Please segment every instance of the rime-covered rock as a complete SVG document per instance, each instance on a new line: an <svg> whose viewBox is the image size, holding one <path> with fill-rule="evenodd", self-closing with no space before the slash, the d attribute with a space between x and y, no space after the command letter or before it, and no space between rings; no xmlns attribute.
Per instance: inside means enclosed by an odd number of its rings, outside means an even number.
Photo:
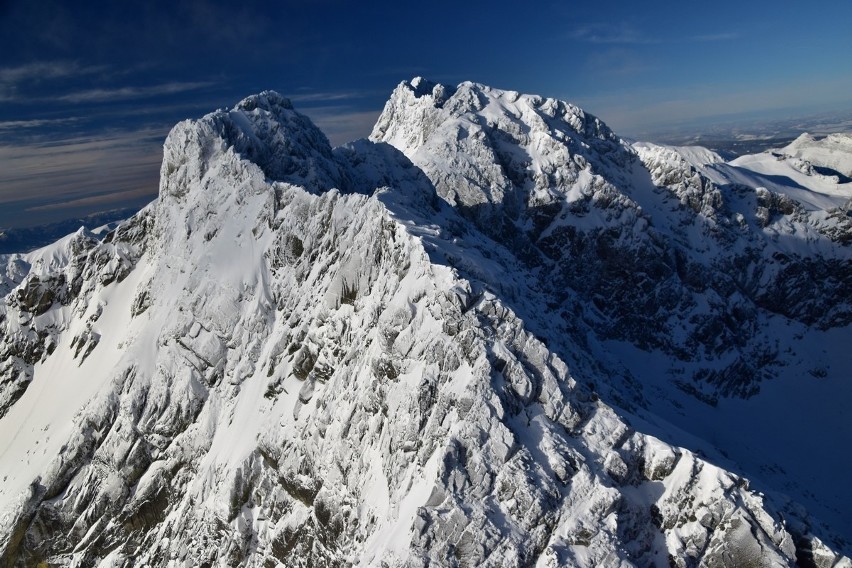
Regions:
<svg viewBox="0 0 852 568"><path fill-rule="evenodd" d="M748 358L763 345L756 321L771 313L831 330L848 329L848 252L807 219L815 213L792 198L746 186L727 190L672 149L651 157L619 140L601 121L564 102L465 84L449 88L419 79L398 86L369 139L332 149L321 132L277 93L266 92L173 129L165 143L159 199L99 241L83 232L33 254L2 257L0 408L0 562L5 565L130 566L661 566L790 565L806 557L818 563L849 564L830 535L802 505L751 489L746 478L706 459L701 448L671 443L653 420L652 390L633 360L603 349L617 341L686 362L715 375L686 377L668 391L692 399L751 394L760 381L751 374L778 361L773 351ZM751 276L734 271L740 258L763 260L783 249L766 232L780 226L800 227L819 252L780 260ZM720 245L743 253L723 263ZM757 223L759 206L769 211L768 223ZM834 306L813 305L817 293ZM791 283L819 281L815 290Z"/></svg>

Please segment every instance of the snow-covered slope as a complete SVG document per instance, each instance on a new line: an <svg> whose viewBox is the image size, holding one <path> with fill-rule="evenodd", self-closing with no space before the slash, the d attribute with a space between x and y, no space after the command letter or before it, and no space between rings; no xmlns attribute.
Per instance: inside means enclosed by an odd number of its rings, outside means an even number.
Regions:
<svg viewBox="0 0 852 568"><path fill-rule="evenodd" d="M754 395L771 373L795 356L763 350L780 318L810 342L816 328L838 341L824 345L839 357L850 319L848 228L803 207L787 214L778 195L738 186L731 194L679 163L665 180L600 121L567 103L465 84L452 88L417 80L398 86L370 138L332 150L323 135L284 98L269 91L173 129L165 143L159 200L99 240L83 232L27 256L2 256L0 335L0 561L6 565L391 566L776 566L808 561L843 565L843 524L819 525L802 487L794 486L793 501L750 488L747 479L704 457L718 440L696 439L671 410L673 404L722 405L732 396ZM743 258L768 264L743 277ZM802 279L812 287L781 294Z"/></svg>
<svg viewBox="0 0 852 568"><path fill-rule="evenodd" d="M398 86L371 136L396 145L432 178L439 193L485 232L503 243L535 276L538 298L526 305L527 292L511 301L530 328L565 358L576 375L593 378L605 399L648 418L669 441L696 446L694 436L724 449L719 460L794 495L832 521L840 534L852 534L846 512L852 505L836 448L852 444L852 430L843 423L844 407L850 399L850 365L840 344L849 338L850 296L852 292L852 218L848 213L852 187L819 177L811 189L784 178L725 164L719 156L702 149L625 147L599 120L566 103L464 83L455 89L418 80ZM806 421L789 420L805 407L826 409L809 413ZM729 171L746 179L728 179ZM748 397L743 406L730 401Z"/></svg>
<svg viewBox="0 0 852 568"><path fill-rule="evenodd" d="M804 325L801 318L763 313L758 321L765 348L763 355L771 371L757 392L746 400L721 398L710 408L687 398L674 401L668 410L658 397L650 399L657 415L663 415L704 440L711 440L736 462L738 467L780 489L805 501L840 528L841 534L851 534L846 512L852 501L839 473L846 467L847 457L836 449L852 444L852 435L843 418L848 401L852 398L852 365L841 346L849 339L849 323L823 326ZM769 265L781 258L786 262L810 264L818 259L832 267L820 276L809 276L812 282L834 279L848 287L850 264L848 253L850 227L849 200L852 195L852 184L842 183L801 166L801 160L782 156L777 150L739 158L729 163L718 160L695 159L695 149L639 143L634 145L658 182L686 195L696 187L727 197L727 215L744 219L753 214L763 234L770 240L761 257L739 262L743 276L756 271L755 262ZM689 365L675 366L664 355L636 352L633 368L651 370L642 375L643 384L664 393L667 379L661 377L693 373ZM790 280L781 273L777 293L790 297L800 295L801 286L813 286L795 277ZM849 303L839 295L828 301L815 295L808 302L812 308L830 310ZM758 208L750 212L734 198L750 194L756 197ZM784 271L787 275L803 269L787 266ZM826 237L838 245L823 248ZM806 420L791 420L791 416L808 416ZM784 252L772 251L783 242Z"/></svg>
<svg viewBox="0 0 852 568"><path fill-rule="evenodd" d="M778 153L789 156L803 159L818 167L834 170L847 177L852 177L852 135L845 133L837 133L831 134L821 139L817 139L809 134L805 133L787 146L778 150Z"/></svg>

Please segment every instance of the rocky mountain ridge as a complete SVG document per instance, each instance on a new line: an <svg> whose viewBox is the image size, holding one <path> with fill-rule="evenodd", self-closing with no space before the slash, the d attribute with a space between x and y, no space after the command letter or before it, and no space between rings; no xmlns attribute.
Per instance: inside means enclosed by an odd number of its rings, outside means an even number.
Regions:
<svg viewBox="0 0 852 568"><path fill-rule="evenodd" d="M320 131L278 94L267 92L173 129L166 141L159 200L99 241L83 231L31 255L4 256L0 436L0 560L8 565L389 565L598 566L849 565L831 535L803 507L750 490L746 479L631 425L655 415L654 391L626 347L664 356L681 375L662 397L679 404L681 395L706 406L733 397L755 397L775 367L793 365L767 329L778 319L848 337L850 284L849 230L843 207L815 209L782 193L712 176L674 150L628 146L594 117L567 103L465 83L453 88L417 79L397 87L369 139L332 149Z"/></svg>

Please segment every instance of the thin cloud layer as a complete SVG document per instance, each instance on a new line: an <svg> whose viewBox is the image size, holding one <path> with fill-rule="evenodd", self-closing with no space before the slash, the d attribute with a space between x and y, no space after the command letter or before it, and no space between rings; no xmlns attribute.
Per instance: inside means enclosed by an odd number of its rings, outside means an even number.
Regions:
<svg viewBox="0 0 852 568"><path fill-rule="evenodd" d="M0 132L31 129L38 129L46 127L57 127L76 123L80 121L81 117L66 117L64 118L42 119L19 120L5 121L0 121Z"/></svg>
<svg viewBox="0 0 852 568"><path fill-rule="evenodd" d="M32 219L42 222L58 221L66 217L65 210L88 207L91 213L99 206L106 204L121 204L129 199L154 198L157 194L162 145L166 132L158 129L145 129L137 131L117 133L39 143L0 146L0 227L26 226L25 219L20 218L21 212L29 212Z"/></svg>
<svg viewBox="0 0 852 568"><path fill-rule="evenodd" d="M596 44L629 44L640 45L661 43L662 39L647 36L629 24L622 23L617 25L609 24L591 24L580 26L570 32L569 37L575 41L586 42Z"/></svg>
<svg viewBox="0 0 852 568"><path fill-rule="evenodd" d="M731 41L739 39L743 36L738 32L727 30L711 33L690 35L676 34L654 35L641 30L628 23L611 24L611 23L583 24L569 32L568 38L574 41L602 45L625 45L646 46L698 42L714 42Z"/></svg>
<svg viewBox="0 0 852 568"><path fill-rule="evenodd" d="M97 195L54 203L26 208L25 211L30 212L61 211L73 208L86 207L92 206L99 207L108 207L114 205L121 204L141 198L151 197L151 190L147 187L141 187L136 189L121 191L114 191Z"/></svg>
<svg viewBox="0 0 852 568"><path fill-rule="evenodd" d="M214 83L203 81L197 82L176 82L140 87L124 87L108 89L94 89L70 93L56 97L57 101L73 103L90 103L148 98L152 97L182 93L199 90L210 86Z"/></svg>
<svg viewBox="0 0 852 568"><path fill-rule="evenodd" d="M29 81L39 81L89 75L107 70L107 66L84 66L76 62L58 61L40 61L17 66L0 68L0 85L14 85Z"/></svg>
<svg viewBox="0 0 852 568"><path fill-rule="evenodd" d="M51 82L63 81L71 78L88 76L104 72L107 67L98 65L85 66L76 62L58 61L39 61L17 66L0 68L0 102L30 101L26 88L35 85Z"/></svg>

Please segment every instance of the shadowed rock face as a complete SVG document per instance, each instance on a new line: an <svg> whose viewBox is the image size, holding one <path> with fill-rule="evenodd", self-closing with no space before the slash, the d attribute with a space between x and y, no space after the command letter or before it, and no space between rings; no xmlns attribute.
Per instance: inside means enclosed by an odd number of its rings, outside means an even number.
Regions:
<svg viewBox="0 0 852 568"><path fill-rule="evenodd" d="M0 314L3 348L15 354L0 368L5 409L1 452L0 563L11 566L56 565L341 566L507 566L792 565L799 554L837 559L809 530L807 512L784 515L738 476L634 428L596 389L615 363L594 361L588 344L614 338L713 363L732 350L745 356L758 346L754 312L805 305L808 292L773 292L756 276L752 295L734 269L710 279L721 258L692 254L691 241L745 242L763 256L758 230L726 225L716 188L681 173L665 176L672 185L688 181L683 193L656 184L638 156L598 120L565 103L464 84L453 88L417 81L398 86L372 137L332 151L323 135L282 97L268 92L174 129L165 144L160 199L98 242L89 240L3 261L29 264L0 282L9 290ZM747 394L755 383L730 372L692 383L696 395ZM642 390L628 382L620 398L627 405L642 405ZM831 319L814 307L814 321L839 326L843 309ZM667 337L674 325L691 324L685 337ZM750 357L743 375L765 363ZM726 363L707 368L723 374L736 365Z"/></svg>
<svg viewBox="0 0 852 568"><path fill-rule="evenodd" d="M697 388L712 400L720 396L747 396L758 391L760 379L773 375L772 366L785 364L760 323L769 313L823 329L852 323L852 256L846 244L852 235L852 225L841 214L826 219L824 212L808 212L789 197L760 188L716 184L672 149L647 145L635 149L624 144L596 118L565 102L464 83L454 89L417 80L399 85L370 137L395 145L434 181L436 190L482 231L509 249L523 263L539 272L552 309L563 312L566 320L575 319L578 302L584 319L594 321L595 333L604 340L626 341L645 349L664 350L671 358L699 363ZM814 259L811 250L785 251L763 230L769 225L782 234L811 233L802 240L825 241L829 252ZM706 151L708 163L722 160Z"/></svg>

